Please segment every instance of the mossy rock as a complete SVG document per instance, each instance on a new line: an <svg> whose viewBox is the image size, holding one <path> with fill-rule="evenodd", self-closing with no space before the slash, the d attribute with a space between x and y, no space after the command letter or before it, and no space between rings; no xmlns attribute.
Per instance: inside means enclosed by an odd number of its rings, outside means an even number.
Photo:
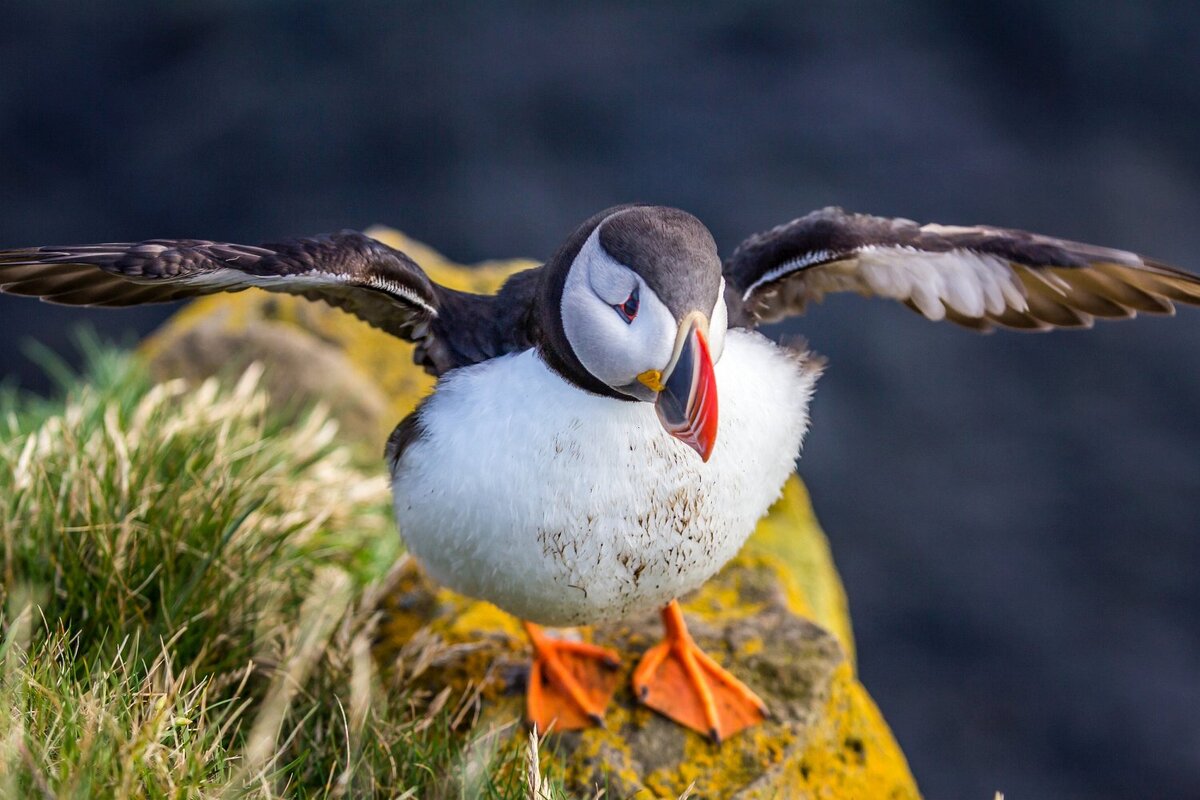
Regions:
<svg viewBox="0 0 1200 800"><path fill-rule="evenodd" d="M694 635L703 647L768 701L774 718L717 746L634 704L627 673L660 633L656 614L590 631L596 641L619 650L626 672L603 729L551 735L548 746L551 769L573 789L589 796L600 786L608 797L676 797L692 785L694 797L756 797L906 798L919 796L903 756L884 720L855 675L853 641L844 591L802 483L794 476L739 556L683 605ZM157 375L198 379L259 360L274 400L298 408L317 400L325 404L350 436L380 450L388 432L433 387L433 380L412 364L410 346L329 307L290 297L250 291L201 299L181 311L143 346ZM394 573L383 600L384 620L377 653L385 663L418 646L430 661L417 679L432 693L475 697L472 712L458 720L464 735L524 736L519 724L529 654L518 622L490 605L435 588L410 560ZM438 282L464 290L493 292L505 277L535 262L505 261L462 267L392 230L376 229L370 234L410 254Z"/></svg>

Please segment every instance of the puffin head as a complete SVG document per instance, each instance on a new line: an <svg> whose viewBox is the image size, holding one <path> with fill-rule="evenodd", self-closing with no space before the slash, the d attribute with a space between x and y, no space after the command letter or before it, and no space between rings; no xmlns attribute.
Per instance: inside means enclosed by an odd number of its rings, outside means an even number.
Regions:
<svg viewBox="0 0 1200 800"><path fill-rule="evenodd" d="M707 462L715 444L717 428L717 390L713 366L722 353L727 324L721 264L712 235L698 219L678 209L652 206L626 206L606 211L584 224L556 259L556 298L559 341L559 371L582 388L624 400L654 403L659 420L668 433L691 446Z"/></svg>

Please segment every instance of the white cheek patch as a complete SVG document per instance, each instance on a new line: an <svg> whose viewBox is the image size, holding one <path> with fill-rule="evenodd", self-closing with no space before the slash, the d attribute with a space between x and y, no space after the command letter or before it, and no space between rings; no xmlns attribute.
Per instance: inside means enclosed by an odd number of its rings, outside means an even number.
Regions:
<svg viewBox="0 0 1200 800"><path fill-rule="evenodd" d="M579 361L591 375L611 387L625 386L634 382L636 376L647 370L664 368L670 360L677 326L672 314L641 278L607 254L599 244L597 228L588 239L568 271L560 306L566 338ZM626 323L613 307L626 299L634 284L639 287L640 308L632 323Z"/></svg>
<svg viewBox="0 0 1200 800"><path fill-rule="evenodd" d="M714 364L720 360L724 346L725 336L728 326L728 313L725 299L725 282L722 277L719 289L717 300L710 318L709 336L708 340L710 353Z"/></svg>
<svg viewBox="0 0 1200 800"><path fill-rule="evenodd" d="M673 353L678 324L673 315L652 289L639 278L639 312L627 329L636 347L636 368L632 373L633 378L649 369L662 369L666 367Z"/></svg>

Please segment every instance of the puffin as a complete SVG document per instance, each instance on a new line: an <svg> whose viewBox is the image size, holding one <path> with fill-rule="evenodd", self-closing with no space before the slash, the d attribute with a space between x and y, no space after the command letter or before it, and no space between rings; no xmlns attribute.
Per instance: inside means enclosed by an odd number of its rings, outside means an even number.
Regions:
<svg viewBox="0 0 1200 800"><path fill-rule="evenodd" d="M629 203L604 210L581 223L543 265L512 275L494 296L467 293L436 284L404 253L356 231L256 245L174 239L0 251L0 291L67 305L118 307L256 288L324 301L414 345L414 360L437 378L435 389L395 429L386 446L397 524L408 548L434 578L458 592L488 601L521 619L534 653L526 689L526 715L541 732L602 725L618 654L600 645L550 634L545 627L581 626L660 610L664 639L646 652L632 672L632 689L639 702L717 742L763 720L769 712L762 699L693 641L677 599L700 586L736 554L794 470L808 422L808 407L823 361L803 348L779 345L755 328L799 313L828 293L852 292L899 301L930 320L946 320L975 331L1087 328L1095 321L1174 312L1175 303L1200 305L1200 277L1133 253L999 227L926 224L826 208L749 237L723 260L707 226L685 210Z"/></svg>

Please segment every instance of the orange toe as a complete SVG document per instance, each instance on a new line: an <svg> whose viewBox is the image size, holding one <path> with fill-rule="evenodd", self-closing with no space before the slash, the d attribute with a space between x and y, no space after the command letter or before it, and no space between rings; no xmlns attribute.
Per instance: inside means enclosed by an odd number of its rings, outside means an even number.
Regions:
<svg viewBox="0 0 1200 800"><path fill-rule="evenodd" d="M765 703L752 691L700 649L689 634L677 603L673 601L663 612L666 635L665 641L647 651L634 673L633 684L635 695L642 703L672 719L719 742L743 729L762 722L768 714Z"/></svg>
<svg viewBox="0 0 1200 800"><path fill-rule="evenodd" d="M617 686L619 660L615 651L585 643L555 639L546 635L539 626L525 621L524 625L534 648L534 660L531 668L527 690L527 718L542 733L551 730L575 730L603 724L603 713Z"/></svg>

